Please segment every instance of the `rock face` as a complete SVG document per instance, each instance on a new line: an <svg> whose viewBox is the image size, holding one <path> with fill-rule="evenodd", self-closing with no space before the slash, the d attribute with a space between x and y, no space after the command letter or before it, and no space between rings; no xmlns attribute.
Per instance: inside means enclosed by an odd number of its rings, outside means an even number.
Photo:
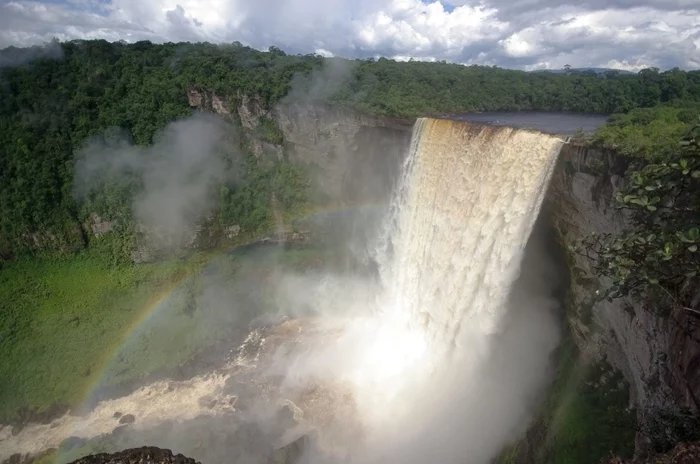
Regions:
<svg viewBox="0 0 700 464"><path fill-rule="evenodd" d="M603 464L694 464L700 462L700 443L682 443L677 446L669 453L662 455L658 455L648 459L637 459L629 461L616 457L611 457L600 462Z"/></svg>
<svg viewBox="0 0 700 464"><path fill-rule="evenodd" d="M291 162L308 166L311 172L316 173L315 179L319 188L332 199L349 202L367 202L383 200L388 197L410 143L412 121L375 117L339 109L298 105L276 107L272 114L284 137L284 156Z"/></svg>
<svg viewBox="0 0 700 464"><path fill-rule="evenodd" d="M136 419L134 415L132 414L126 414L119 419L119 424L130 424L134 423Z"/></svg>
<svg viewBox="0 0 700 464"><path fill-rule="evenodd" d="M637 407L639 423L643 426L648 417L663 411L687 407L697 412L700 395L700 343L687 335L688 314L678 314L662 318L658 309L629 298L596 303L596 291L609 283L595 275L590 259L569 251L568 264L571 274L570 302L566 318L577 346L593 360L605 359L623 374L630 385L631 405ZM224 99L207 92L190 90L190 103L194 108L213 111L224 117L238 117L242 127L254 135L263 119L270 119L282 136L282 145L271 145L288 161L307 167L321 192L332 202L344 204L376 202L388 199L410 142L412 121L408 121L364 115L342 109L307 105L280 105L268 111L256 97L237 97L237 103L228 102L226 112L213 103ZM546 202L558 239L565 248L592 233L619 233L625 228L627 217L614 207L614 194L622 187L629 161L612 152L567 144L562 149L558 166L553 177ZM270 143L258 139L252 145L257 154L269 149ZM637 448L643 452L647 445L642 434L638 434Z"/></svg>
<svg viewBox="0 0 700 464"><path fill-rule="evenodd" d="M128 449L114 453L102 453L83 457L72 462L71 464L201 464L197 461L180 454L174 454L171 450L154 447L143 447ZM286 445L273 451L270 456L252 460L261 464L296 464L302 461L302 457L310 448L310 438L305 435ZM14 459L19 463L19 457ZM15 460L9 463L14 464Z"/></svg>
<svg viewBox="0 0 700 464"><path fill-rule="evenodd" d="M638 422L642 427L655 414L685 406L697 412L696 399L700 393L698 378L698 364L700 360L700 345L683 330L682 314L673 314L662 318L658 309L630 298L595 303L596 290L605 287L610 283L594 274L591 259L569 250L568 263L571 274L570 302L566 317L576 343L584 353L598 359L604 358L623 373L630 385L631 399L638 411ZM559 239L565 248L591 233L620 233L629 219L614 207L614 195L622 186L629 161L612 152L565 144L547 196L547 204ZM637 450L643 454L648 444L644 434L637 434Z"/></svg>
<svg viewBox="0 0 700 464"><path fill-rule="evenodd" d="M90 214L89 219L87 224L95 237L99 237L113 230L114 228L114 221L110 221L101 217L96 213L94 212Z"/></svg>
<svg viewBox="0 0 700 464"><path fill-rule="evenodd" d="M356 112L327 106L298 104L278 105L272 109L266 109L260 99L254 96L240 95L228 100L214 93L198 89L191 89L188 93L190 105L198 110L211 111L228 120L236 118L249 136L249 144L253 152L260 157L267 155L304 166L315 182L316 186L331 202L352 203L380 202L387 199L410 143L413 121L360 114ZM281 139L273 141L260 134L261 120L274 127Z"/></svg>
<svg viewBox="0 0 700 464"><path fill-rule="evenodd" d="M170 450L153 447L144 447L140 448L129 449L119 452L110 454L106 453L102 453L81 458L71 464L199 464L198 461L186 457L181 454L174 455Z"/></svg>

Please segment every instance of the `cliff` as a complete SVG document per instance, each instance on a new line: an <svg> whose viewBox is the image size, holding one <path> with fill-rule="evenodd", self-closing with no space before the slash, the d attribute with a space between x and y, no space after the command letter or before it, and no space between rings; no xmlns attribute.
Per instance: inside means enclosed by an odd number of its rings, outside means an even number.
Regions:
<svg viewBox="0 0 700 464"><path fill-rule="evenodd" d="M254 154L260 158L271 156L304 166L312 178L318 191L331 202L352 203L379 202L388 197L404 156L410 143L412 120L367 115L348 110L322 105L295 103L277 105L272 109L266 109L258 98L245 96L227 98L199 89L189 89L188 96L190 105L195 109L203 111L212 111L242 128L241 134Z"/></svg>
<svg viewBox="0 0 700 464"><path fill-rule="evenodd" d="M546 210L558 241L565 250L570 281L566 303L566 325L583 361L620 372L629 385L629 409L636 410L638 429L635 447L639 455L655 450L660 433L669 441L674 441L673 432L668 432L668 421L678 417L686 409L697 414L700 394L700 344L688 330L690 322L685 314L667 312L630 298L598 302L596 291L610 284L595 274L589 258L573 251L569 246L592 233L619 233L625 228L627 219L621 211L614 208L614 194L622 187L629 161L613 152L568 144L563 147L546 199ZM328 201L344 203L378 202L388 198L410 143L412 121L365 115L343 109L305 104L282 104L268 111L257 98L242 96L226 99L198 88L189 91L189 104L195 109L214 112L240 126L254 154L262 159L269 155L305 166ZM616 377L615 372L608 372L602 379Z"/></svg>
<svg viewBox="0 0 700 464"><path fill-rule="evenodd" d="M645 454L659 445L653 441L673 438L657 436L670 433L658 429L669 428L665 422L679 416L684 409L698 413L700 345L692 333L687 315L679 312L668 313L668 308L658 308L631 298L597 301L596 291L610 285L607 281L593 273L592 260L569 247L591 233L621 233L628 219L622 211L614 208L614 194L625 184L624 176L630 161L610 151L571 145L564 145L547 197L547 204L558 239L567 252L570 281L566 318L572 337L586 359L594 362L604 359L623 374L630 386L630 406L637 409L638 430L635 448L638 454Z"/></svg>

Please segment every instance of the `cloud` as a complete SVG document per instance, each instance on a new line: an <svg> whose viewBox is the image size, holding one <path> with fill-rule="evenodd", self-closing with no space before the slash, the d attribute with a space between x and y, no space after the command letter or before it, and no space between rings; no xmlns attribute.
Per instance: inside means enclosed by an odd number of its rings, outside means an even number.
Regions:
<svg viewBox="0 0 700 464"><path fill-rule="evenodd" d="M109 3L92 0L74 0L70 2L15 1L0 4L0 46L40 44L51 39L98 38L117 40L240 42L258 48L276 46L292 53L318 53L352 58L378 56L484 64L527 69L594 66L612 66L635 70L646 66L700 68L700 4L695 0L589 0L582 1L525 0L514 3L503 0L446 0L442 3L416 0L263 0L253 2L241 0L113 0Z"/></svg>
<svg viewBox="0 0 700 464"><path fill-rule="evenodd" d="M34 46L27 48L8 47L0 51L0 68L7 67L15 67L23 65L40 58L59 59L63 58L63 50L58 41L54 40L42 46Z"/></svg>

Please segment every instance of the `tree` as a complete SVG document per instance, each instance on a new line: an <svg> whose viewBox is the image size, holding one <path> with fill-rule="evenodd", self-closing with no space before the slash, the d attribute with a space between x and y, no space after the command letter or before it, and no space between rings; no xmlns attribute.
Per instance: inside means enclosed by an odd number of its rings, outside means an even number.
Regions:
<svg viewBox="0 0 700 464"><path fill-rule="evenodd" d="M611 279L612 285L601 293L601 297L610 299L630 295L652 299L663 306L668 305L669 309L680 309L700 317L700 286L700 122L698 122L683 139L673 154L664 160L650 163L639 161L627 172L627 184L616 196L617 207L629 213L631 222L629 227L620 237L609 234L589 237L582 242L583 248L594 261L597 272Z"/></svg>

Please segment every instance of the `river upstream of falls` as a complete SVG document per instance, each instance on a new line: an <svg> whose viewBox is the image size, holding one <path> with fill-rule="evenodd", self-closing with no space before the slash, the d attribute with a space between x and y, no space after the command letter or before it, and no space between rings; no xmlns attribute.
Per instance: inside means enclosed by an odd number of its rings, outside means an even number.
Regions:
<svg viewBox="0 0 700 464"><path fill-rule="evenodd" d="M269 292L289 316L281 323L255 328L242 343L233 343L225 363L211 372L184 381L164 380L145 386L125 396L102 401L81 415L67 415L48 424L29 424L14 434L9 426L0 429L0 461L14 453L33 454L56 447L70 437L76 443L106 435L104 451L147 445L167 447L208 464L223 462L266 462L267 450L286 445L303 435L314 439L298 462L419 463L485 463L525 430L548 382L550 355L558 343L559 330L554 312L557 304L551 296L553 273L532 232L561 146L561 138L539 132L434 119L418 119L387 218L367 249L379 271L371 276L340 276L327 271L284 276ZM304 307L304 317L295 317L294 308ZM129 413L134 416L121 425L121 415Z"/></svg>

